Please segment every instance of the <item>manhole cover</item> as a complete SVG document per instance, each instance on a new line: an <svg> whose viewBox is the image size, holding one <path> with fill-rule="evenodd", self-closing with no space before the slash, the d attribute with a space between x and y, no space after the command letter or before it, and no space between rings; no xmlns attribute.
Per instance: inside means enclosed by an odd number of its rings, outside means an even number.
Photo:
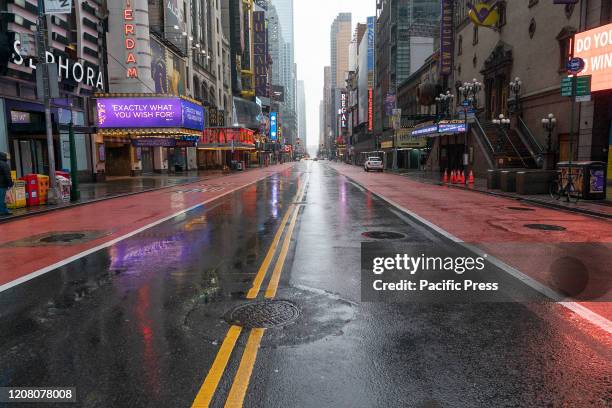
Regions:
<svg viewBox="0 0 612 408"><path fill-rule="evenodd" d="M508 209L518 211L535 211L534 209L526 207L514 207L510 206L512 207L507 207Z"/></svg>
<svg viewBox="0 0 612 408"><path fill-rule="evenodd" d="M86 235L82 233L59 233L55 234L52 234L39 239L40 242L47 243L69 243L73 241L83 239Z"/></svg>
<svg viewBox="0 0 612 408"><path fill-rule="evenodd" d="M110 232L93 230L85 231L55 231L34 235L5 243L0 246L1 247L25 247L48 246L69 246L95 240L110 234Z"/></svg>
<svg viewBox="0 0 612 408"><path fill-rule="evenodd" d="M394 239L401 239L406 237L407 236L401 233L389 231L370 231L362 233L362 235L368 238L379 239L393 240Z"/></svg>
<svg viewBox="0 0 612 408"><path fill-rule="evenodd" d="M290 302L281 300L264 301L249 303L236 307L229 315L228 319L230 323L247 328L269 328L282 326L290 323L296 320L299 316L300 312L296 305Z"/></svg>
<svg viewBox="0 0 612 408"><path fill-rule="evenodd" d="M561 226L548 224L526 224L525 227L532 229L542 230L551 231L563 231L567 229Z"/></svg>

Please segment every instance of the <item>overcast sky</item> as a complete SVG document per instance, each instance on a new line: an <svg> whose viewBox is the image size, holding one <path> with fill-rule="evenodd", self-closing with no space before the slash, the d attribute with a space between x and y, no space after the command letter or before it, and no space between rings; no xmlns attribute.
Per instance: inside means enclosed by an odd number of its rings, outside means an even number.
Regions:
<svg viewBox="0 0 612 408"><path fill-rule="evenodd" d="M323 94L323 67L330 64L330 26L339 12L351 12L353 29L359 21L365 24L367 16L374 16L376 0L294 0L295 55L298 71L298 79L304 80L305 88L307 119L307 132L308 136L307 145L311 146L318 145L319 133L319 104Z"/></svg>

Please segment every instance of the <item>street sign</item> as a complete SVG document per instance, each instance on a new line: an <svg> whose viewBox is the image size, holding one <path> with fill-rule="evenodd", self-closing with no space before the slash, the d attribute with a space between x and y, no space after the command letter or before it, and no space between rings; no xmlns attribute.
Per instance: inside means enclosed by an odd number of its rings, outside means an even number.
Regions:
<svg viewBox="0 0 612 408"><path fill-rule="evenodd" d="M72 7L72 0L44 0L44 10L46 14L70 14Z"/></svg>
<svg viewBox="0 0 612 408"><path fill-rule="evenodd" d="M585 62L582 58L574 57L567 61L566 65L566 69L569 75L575 75L581 72L585 67Z"/></svg>
<svg viewBox="0 0 612 408"><path fill-rule="evenodd" d="M591 76L589 75L582 76L576 77L576 92L575 96L581 96L590 95L591 91ZM572 77L564 77L561 82L561 95L563 96L572 97Z"/></svg>
<svg viewBox="0 0 612 408"><path fill-rule="evenodd" d="M578 96L575 99L576 102L587 102L591 101L591 95L589 94L590 95Z"/></svg>

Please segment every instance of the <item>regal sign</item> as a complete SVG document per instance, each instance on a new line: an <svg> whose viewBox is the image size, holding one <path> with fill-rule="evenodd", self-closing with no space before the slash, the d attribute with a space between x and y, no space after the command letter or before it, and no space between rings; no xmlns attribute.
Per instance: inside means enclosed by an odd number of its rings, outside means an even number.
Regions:
<svg viewBox="0 0 612 408"><path fill-rule="evenodd" d="M86 67L83 63L70 60L61 56L55 56L51 51L45 51L46 63L57 64L58 72L58 80L67 79L71 79L78 83L83 83L89 86L102 90L104 86L103 81L102 72L97 68L90 66ZM17 39L13 45L13 51L12 62L19 66L24 66L36 70L36 65L32 57L26 57L22 56L21 42Z"/></svg>
<svg viewBox="0 0 612 408"><path fill-rule="evenodd" d="M341 93L341 105L339 114L340 116L340 124L342 129L348 128L347 111L347 93L343 91Z"/></svg>

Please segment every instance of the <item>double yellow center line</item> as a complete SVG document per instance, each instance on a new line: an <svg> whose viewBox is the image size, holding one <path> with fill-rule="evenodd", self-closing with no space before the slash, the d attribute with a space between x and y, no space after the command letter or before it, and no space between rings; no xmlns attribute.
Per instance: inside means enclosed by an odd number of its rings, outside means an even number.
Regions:
<svg viewBox="0 0 612 408"><path fill-rule="evenodd" d="M282 219L271 245L253 281L252 286L246 295L246 299L255 299L260 292L261 286L269 269L280 242L288 220L290 220L284 239L265 293L265 298L270 299L275 297L295 226L299 210L299 203L303 200L307 185L307 181L302 184L296 195L295 203L290 204ZM193 403L191 408L200 408L209 407L219 383L228 363L242 330L240 326L232 325L229 330L201 387ZM226 401L225 407L232 408L242 407L246 394L262 338L265 332L265 328L254 328L250 332L245 349Z"/></svg>

